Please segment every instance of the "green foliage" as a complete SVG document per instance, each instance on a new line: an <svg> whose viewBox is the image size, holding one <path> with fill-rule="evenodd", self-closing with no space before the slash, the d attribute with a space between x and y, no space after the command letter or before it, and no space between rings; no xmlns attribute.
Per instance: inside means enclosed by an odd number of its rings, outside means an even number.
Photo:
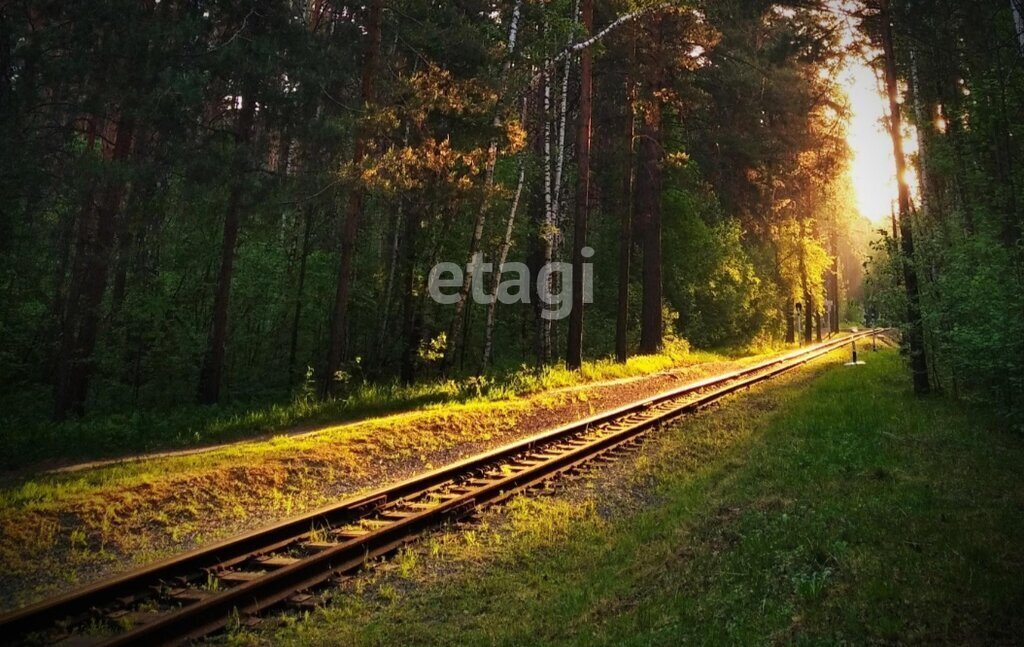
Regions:
<svg viewBox="0 0 1024 647"><path fill-rule="evenodd" d="M680 330L686 339L699 346L705 347L748 344L767 326L771 312L772 295L769 287L764 285L742 243L740 225L734 220L720 220L716 213L717 205L707 202L714 197L689 189L674 189L667 193L665 201L665 246L674 251L667 263L666 290L670 301L679 309L681 316Z"/></svg>
<svg viewBox="0 0 1024 647"><path fill-rule="evenodd" d="M417 353L420 360L425 363L430 364L439 362L444 358L447 347L447 334L442 332L431 339L425 340L421 343Z"/></svg>
<svg viewBox="0 0 1024 647"><path fill-rule="evenodd" d="M921 209L911 217L916 255L905 260L889 237L877 245L869 267L867 319L907 327L909 315L904 294L903 262L909 262L919 276L926 354L932 388L984 403L1002 413L1016 427L1024 425L1024 252L1022 241L1021 189L1024 185L1020 142L1024 132L1024 71L1017 52L990 47L996 38L1007 44L1015 39L1009 2L999 10L965 11L959 3L940 2L934 11L921 14L908 2L893 2L897 72L909 85L905 111L922 144L915 167L923 181L917 201ZM868 21L864 29L872 36L877 29L877 22Z"/></svg>
<svg viewBox="0 0 1024 647"><path fill-rule="evenodd" d="M370 97L363 98L361 71L369 38L367 3L343 12L330 5L262 0L254 4L97 0L89 4L18 0L0 9L0 149L0 260L0 378L12 450L34 452L23 440L37 431L48 456L64 441L70 453L93 453L193 444L280 426L343 406L315 403L310 378L334 378L342 400L375 385L386 391L396 378L453 381L468 395L503 391L506 386L470 379L484 367L485 308L470 303L457 323L452 308L434 304L425 293L430 267L440 261L463 262L479 216L484 261L494 262L504 241L522 167L525 179L511 232L509 260L538 265L542 236L555 239L554 260L564 261L571 246L570 214L575 213L578 59L560 54L584 35L572 0L545 2L385 3L381 28L382 54ZM833 28L809 9L782 15L769 3L732 0L701 13L687 9L657 10L619 24L596 43L591 208L587 243L594 246L595 303L586 309L584 344L588 358L606 358L615 348L619 250L634 247L628 282L627 347L637 347L643 222L623 238L618 221L641 197L624 190L636 142L627 137L625 86L654 61L663 68L664 176L662 197L665 343L671 354L687 347L737 347L778 336L787 297L805 277L819 293L824 215L811 204L835 187L806 179L844 154L821 115L836 87L817 73L837 53ZM552 353L540 360L535 304L499 305L495 312L493 365L509 376L525 363L538 384L567 383L559 364L565 344L566 321L552 326ZM215 320L214 296L225 275L222 244L228 212L239 215L239 238L231 259L221 406L206 412L191 405ZM358 207L341 375L324 375L349 205ZM33 419L51 414L53 395L79 367L87 376L84 420L51 427ZM653 3L597 2L597 28ZM562 170L554 223L545 222L544 176ZM782 224L806 221L800 244L810 261L802 271L787 265L796 234ZM538 68L549 71L550 111L541 115ZM505 51L514 6L522 8L515 50ZM117 134L131 133L131 146L115 156ZM246 106L255 106L251 128L242 133ZM497 154L490 182L488 160L492 142ZM96 332L77 332L92 317Z"/></svg>
<svg viewBox="0 0 1024 647"><path fill-rule="evenodd" d="M1024 391L1024 322L1024 293L1018 283L1005 280L1008 274L1014 272L1013 252L1007 250L996 241L978 236L945 249L942 272L929 287L924 318L933 352L933 375L938 387L971 399L989 403L1018 418L1023 414L1021 398Z"/></svg>

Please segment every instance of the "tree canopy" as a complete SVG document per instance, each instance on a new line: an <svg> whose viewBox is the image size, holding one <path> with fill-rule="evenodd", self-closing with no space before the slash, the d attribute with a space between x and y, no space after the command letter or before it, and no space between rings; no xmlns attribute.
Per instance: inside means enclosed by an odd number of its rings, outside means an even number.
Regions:
<svg viewBox="0 0 1024 647"><path fill-rule="evenodd" d="M0 370L13 402L49 405L58 419L83 413L280 396L316 379L324 396L343 394L345 379L413 380L608 356L656 352L667 344L725 346L827 335L849 311L846 264L858 264L858 216L850 201L844 96L834 74L849 51L841 36L843 15L826 2L579 0L292 2L265 0L253 3L101 0L87 3L8 1L0 11L0 134L6 152L0 165L0 269L5 305L0 315ZM1017 177L1006 132L1019 60L1002 51L1003 74L966 75L979 53L958 42L957 69L922 51L922 102L943 105L948 121L971 119L956 145L937 142L929 183L935 202L980 199L956 213L979 224L1009 204L1014 190L985 190L987 172ZM464 265L479 256L485 262L525 262L536 277L546 263L565 262L593 273L593 297L569 322L548 317L543 291L532 284L528 304L474 303L468 275L453 306L429 298L430 270L444 260ZM957 38L947 21L982 19L953 7L929 37L938 51ZM970 105L990 105L994 113L970 113L961 88L971 86ZM549 278L556 295L572 287L565 272ZM1010 261L1009 226L992 228ZM983 141L992 142L991 159L974 156ZM900 47L900 70L909 70L909 47ZM942 180L962 163L959 185ZM495 272L484 280L492 293L502 278ZM940 269L965 261L944 257Z"/></svg>

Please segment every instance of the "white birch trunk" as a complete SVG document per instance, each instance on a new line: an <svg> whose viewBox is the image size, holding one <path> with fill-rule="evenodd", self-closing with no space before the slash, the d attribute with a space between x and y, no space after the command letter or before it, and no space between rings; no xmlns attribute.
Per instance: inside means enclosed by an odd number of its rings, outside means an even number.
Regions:
<svg viewBox="0 0 1024 647"><path fill-rule="evenodd" d="M572 67L573 56L566 56L561 83L558 109L554 117L557 122L557 133L554 172L551 221L549 228L551 233L551 262L562 258L561 251L564 243L563 202L563 174L565 155L566 130L568 111L567 106L569 83ZM556 321L547 321L548 335L547 344L551 354L550 359L554 359L553 349L558 347L557 335L558 330ZM552 293L563 291L563 286L558 284L563 276L559 273L551 275L549 290ZM575 0L573 12L573 22L579 22L579 0ZM572 36L570 36L567 48L572 47Z"/></svg>
<svg viewBox="0 0 1024 647"><path fill-rule="evenodd" d="M560 103L559 110L556 117L558 121L557 154L555 164L554 195L554 212L553 221L559 223L561 219L563 187L562 181L565 155L565 148L567 117L567 109L568 89L571 72L572 57L567 57L565 63L562 77ZM579 0L575 1L573 17L574 22L579 20ZM560 238L561 228L559 228L559 240Z"/></svg>
<svg viewBox="0 0 1024 647"><path fill-rule="evenodd" d="M553 259L553 253L555 232L552 179L552 126L550 117L551 105L551 91L550 74L545 74L543 81L544 85L543 92L544 97L543 104L544 133L543 154L544 186L544 199L545 217L543 237L544 264L550 264ZM546 318L541 318L542 335L541 350L542 359L546 362L550 360L552 321ZM549 294L554 292L554 273L550 275L548 288Z"/></svg>
<svg viewBox="0 0 1024 647"><path fill-rule="evenodd" d="M1010 0L1018 42L1018 47L1021 55L1024 56L1024 0Z"/></svg>
<svg viewBox="0 0 1024 647"><path fill-rule="evenodd" d="M556 117L558 121L558 128L553 187L553 209L552 220L555 224L560 222L562 195L562 183L565 154L565 147L567 116L568 83L571 70L571 59L567 59L564 68L564 74L562 78L560 104Z"/></svg>
<svg viewBox="0 0 1024 647"><path fill-rule="evenodd" d="M506 54L509 58L506 62L506 66L510 65L510 58L514 51L517 42L520 16L522 4L522 0L516 0L510 20L510 26Z"/></svg>
<svg viewBox="0 0 1024 647"><path fill-rule="evenodd" d="M497 293L501 278L501 268L506 262L511 246L515 220L525 181L525 166L521 160L519 167L519 176L516 190L508 218L504 238L499 253L498 262L493 272L486 320L484 354L483 361L485 369L493 363L493 334L496 320L497 298Z"/></svg>
<svg viewBox="0 0 1024 647"><path fill-rule="evenodd" d="M599 32L584 40L571 45L552 58L547 60L544 68L533 78L531 82L536 82L542 74L546 74L552 66L556 65L564 59L592 46L620 27L645 15L671 7L674 2L665 2L642 8L618 17Z"/></svg>
<svg viewBox="0 0 1024 647"><path fill-rule="evenodd" d="M485 169L484 195L475 222L468 255L468 263L472 263L479 251L491 195L493 191L494 177L498 148L498 137L494 134L489 141ZM460 291L460 298L456 303L452 322L449 346L446 350L445 365L449 366L453 363L455 354L462 339L462 325L463 312L466 307L472 283L472 275L466 271ZM517 0L511 15L507 42L506 57L500 82L502 86L506 84L518 35L522 0ZM496 130L500 125L500 107L496 106L492 127Z"/></svg>

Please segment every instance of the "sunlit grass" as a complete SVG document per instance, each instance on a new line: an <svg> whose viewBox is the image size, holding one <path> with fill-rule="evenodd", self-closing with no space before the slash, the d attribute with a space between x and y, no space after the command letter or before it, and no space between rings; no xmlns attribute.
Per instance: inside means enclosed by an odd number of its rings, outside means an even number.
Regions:
<svg viewBox="0 0 1024 647"><path fill-rule="evenodd" d="M741 356L742 350L716 352L692 351L684 344L671 347L658 355L632 357L625 365L606 359L587 362L579 372L567 370L563 364L540 367L520 366L486 375L456 379L437 379L406 385L396 382L346 384L339 396L326 401L316 397L316 384L308 382L291 400L252 405L230 404L217 407L202 407L187 403L171 410L134 412L125 414L99 414L59 424L47 422L45 411L13 406L0 421L3 437L0 441L0 468L18 468L48 459L74 461L217 444L304 427L333 424L404 411L422 410L459 403L494 402L589 382L639 376L673 368ZM46 398L38 393L33 401Z"/></svg>
<svg viewBox="0 0 1024 647"><path fill-rule="evenodd" d="M690 352L682 349L655 356L632 357L626 365L607 360L587 363L579 373L556 366L510 372L500 379L475 381L469 386L450 380L412 386L368 384L354 387L347 396L327 402L305 397L288 406L280 405L207 422L206 433L214 437L224 437L231 428L272 429L279 424L285 427L301 419L309 420L318 416L346 419L371 417L376 413L405 409L409 412L354 424L323 425L315 436L277 435L259 443L226 446L204 454L172 456L151 461L116 463L78 473L37 475L0 490L0 508L42 504L89 492L113 483L160 482L167 474L186 474L223 465L241 467L282 455L318 451L322 459L331 459L331 447L357 442L370 444L357 457L371 455L375 442L387 440L391 433L409 427L408 442L389 449L399 451L429 450L432 444L445 444L446 435L464 433L480 438L505 421L512 422L516 413L531 406L526 400L529 396L602 380L634 377L681 366L723 360L723 355L706 352ZM415 433L427 426L426 433Z"/></svg>
<svg viewBox="0 0 1024 647"><path fill-rule="evenodd" d="M807 380L819 367L768 385L681 423L654 441L630 469L548 498L517 500L504 514L490 513L474 530L438 534L421 544L422 559L400 567L403 586L396 585L393 566L381 569L308 620L260 635L235 634L231 642L286 644L580 644L635 645L728 644L1015 643L1024 629L1018 611L1024 601L1024 568L1016 556L1024 533L1024 491L1018 475L1024 456L1024 441L1001 431L994 420L944 401L914 399L895 352L868 353L866 367L835 367L813 383Z"/></svg>
<svg viewBox="0 0 1024 647"><path fill-rule="evenodd" d="M580 374L558 367L507 370L487 379L447 380L413 386L352 384L345 396L326 404L305 396L293 403L206 421L203 429L217 437L229 436L232 425L252 429L255 424L283 424L306 415L306 420L322 415L333 423L309 423L312 434L277 434L252 442L228 444L196 453L175 454L138 461L115 462L79 471L11 474L0 492L0 564L11 575L29 578L41 570L71 582L93 562L100 566L118 559L139 562L168 554L178 547L200 545L273 520L292 515L433 467L540 430L521 424L524 419L562 415L567 406L583 415L600 405L582 386L596 382L634 377L683 366L689 375L700 376L725 370L727 354L689 352L685 347L676 347L660 356L634 358L624 366L608 361L589 363ZM72 553L82 557L66 564L52 562ZM65 444L69 451L76 447L73 435Z"/></svg>

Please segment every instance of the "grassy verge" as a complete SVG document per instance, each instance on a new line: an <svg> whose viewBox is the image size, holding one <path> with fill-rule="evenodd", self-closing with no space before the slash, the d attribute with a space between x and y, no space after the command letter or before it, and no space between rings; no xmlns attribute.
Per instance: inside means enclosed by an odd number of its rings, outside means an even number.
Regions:
<svg viewBox="0 0 1024 647"><path fill-rule="evenodd" d="M636 359L624 367L605 362L587 365L582 376L557 368L538 373L523 372L515 382L476 381L473 392L403 413L318 428L315 434L280 434L254 442L229 444L197 453L180 453L57 473L24 472L7 474L0 495L0 608L18 605L86 581L264 525L461 458L677 386L680 380L699 379L760 360L760 356L749 356L735 362L718 361L710 354L679 353ZM643 376L670 367L671 373Z"/></svg>
<svg viewBox="0 0 1024 647"><path fill-rule="evenodd" d="M1024 535L1024 488L1018 474L1024 458L1024 440L1000 430L997 422L944 401L913 399L895 353L868 354L868 365L857 369L812 367L691 418L649 442L642 454L618 469L570 486L553 497L520 499L504 510L491 512L472 530L439 534L365 576L306 621L264 633L235 633L229 642L285 644L622 644L877 643L1012 644L1023 636L1024 572L1019 547Z"/></svg>
<svg viewBox="0 0 1024 647"><path fill-rule="evenodd" d="M316 384L306 384L290 399L269 402L237 403L208 407L186 403L171 409L92 414L83 419L57 423L48 421L49 412L38 405L47 402L48 393L17 393L5 396L0 405L0 470L13 470L44 461L66 462L88 460L216 444L303 427L339 423L371 417L456 403L499 401L581 383L643 375L675 367L738 357L749 353L738 350L715 352L692 351L682 346L659 355L634 357L625 365L606 360L588 362L579 374L556 365L537 369L524 366L486 376L454 380L436 380L410 385L395 383L361 383L348 385L341 396L325 402L316 397Z"/></svg>

